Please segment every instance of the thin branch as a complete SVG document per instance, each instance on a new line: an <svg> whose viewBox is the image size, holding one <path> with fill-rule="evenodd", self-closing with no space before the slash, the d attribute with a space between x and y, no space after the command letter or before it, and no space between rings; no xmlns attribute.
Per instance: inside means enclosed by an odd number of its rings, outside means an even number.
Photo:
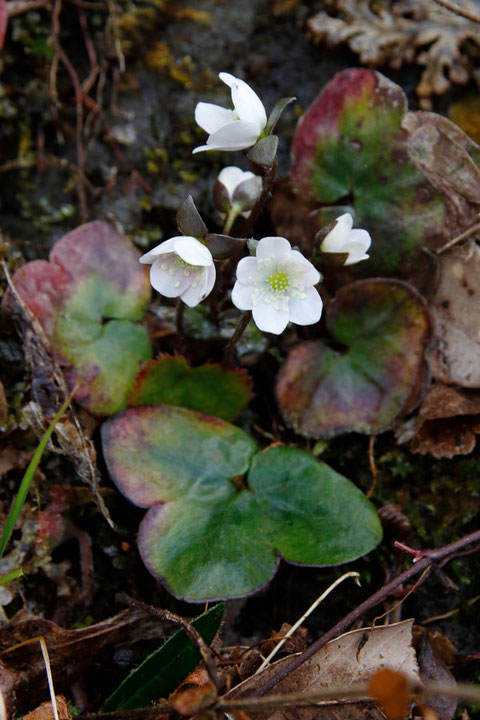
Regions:
<svg viewBox="0 0 480 720"><path fill-rule="evenodd" d="M448 242L436 251L436 254L439 255L443 253L455 245L459 242L472 234L478 230L480 230L480 222L465 230L465 231Z"/></svg>
<svg viewBox="0 0 480 720"><path fill-rule="evenodd" d="M374 593L346 616L302 653L294 658L268 679L254 692L253 696L258 697L264 695L315 654L330 641L346 631L353 623L378 604L384 600L395 590L413 577L438 561L442 561L452 557L459 551L470 545L480 542L480 529L437 550L430 550L409 568Z"/></svg>
<svg viewBox="0 0 480 720"><path fill-rule="evenodd" d="M469 20L476 23L480 23L480 17L473 13L459 6L454 3L449 2L449 0L434 0L437 4L448 10Z"/></svg>

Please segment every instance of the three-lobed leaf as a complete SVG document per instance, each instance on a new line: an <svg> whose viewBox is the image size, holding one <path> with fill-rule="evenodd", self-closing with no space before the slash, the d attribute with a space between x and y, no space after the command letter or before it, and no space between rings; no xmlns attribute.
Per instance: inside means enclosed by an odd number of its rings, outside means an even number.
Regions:
<svg viewBox="0 0 480 720"><path fill-rule="evenodd" d="M273 447L258 453L252 439L241 430L221 420L182 408L165 406L146 406L128 409L106 422L102 429L103 448L108 469L118 489L136 505L149 508L140 526L138 542L141 556L150 572L164 583L174 595L192 602L244 596L264 586L274 575L280 556L292 562L311 565L332 565L352 560L370 551L381 539L381 529L374 508L353 484L303 451L284 447Z"/></svg>
<svg viewBox="0 0 480 720"><path fill-rule="evenodd" d="M150 296L150 286L144 269L138 262L139 254L128 239L106 222L95 221L81 226L60 239L51 250L49 261L38 260L27 263L16 272L13 282L17 291L25 304L41 323L59 362L68 367L67 374L70 386L75 388L74 398L93 413L110 414L124 407L140 363L151 358L151 343L146 329L139 324L146 312Z"/></svg>

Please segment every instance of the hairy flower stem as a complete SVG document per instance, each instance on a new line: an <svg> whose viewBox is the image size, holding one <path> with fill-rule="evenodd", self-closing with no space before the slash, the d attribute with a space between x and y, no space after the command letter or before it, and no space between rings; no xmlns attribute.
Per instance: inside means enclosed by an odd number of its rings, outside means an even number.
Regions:
<svg viewBox="0 0 480 720"><path fill-rule="evenodd" d="M275 158L272 165L269 169L264 180L262 192L252 209L249 216L246 220L243 228L242 229L242 236L246 237L250 237L253 231L254 226L265 204L269 198L276 178L277 164L277 158Z"/></svg>
<svg viewBox="0 0 480 720"><path fill-rule="evenodd" d="M240 339L247 327L252 315L251 311L248 311L243 314L239 323L235 331L227 345L225 349L224 360L223 364L226 368L233 364L233 356L238 340Z"/></svg>
<svg viewBox="0 0 480 720"><path fill-rule="evenodd" d="M430 566L438 563L441 567L456 556L469 545L476 544L471 550L472 552L480 550L480 529L462 538L436 550L425 551L422 557L416 561L413 565L377 591L341 620L337 624L299 655L295 657L272 676L260 687L252 693L252 697L263 696L306 661L314 655L331 640L343 633L357 620L387 597L401 585Z"/></svg>
<svg viewBox="0 0 480 720"><path fill-rule="evenodd" d="M184 315L185 305L179 297L177 300L175 316L175 325L177 333L178 338L181 340L184 334Z"/></svg>

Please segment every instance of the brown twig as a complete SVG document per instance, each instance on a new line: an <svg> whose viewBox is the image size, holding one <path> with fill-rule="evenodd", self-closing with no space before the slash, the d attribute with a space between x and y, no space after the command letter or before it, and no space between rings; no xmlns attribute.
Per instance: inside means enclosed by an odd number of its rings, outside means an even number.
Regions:
<svg viewBox="0 0 480 720"><path fill-rule="evenodd" d="M352 624L385 599L398 587L414 576L422 572L428 567L440 561L450 559L459 551L470 545L480 543L480 529L437 550L430 550L409 568L374 593L346 616L302 653L291 660L254 692L254 697L263 696L316 653L330 641L347 630Z"/></svg>
<svg viewBox="0 0 480 720"><path fill-rule="evenodd" d="M480 230L480 222L479 222L469 228L448 242L436 251L436 254L439 255L443 253L455 245L459 242L472 234L478 230Z"/></svg>
<svg viewBox="0 0 480 720"><path fill-rule="evenodd" d="M370 488L366 494L366 498L370 499L374 491L376 486L377 476L377 470L375 462L374 453L374 448L376 435L370 435L368 453L370 469L372 474L372 482Z"/></svg>
<svg viewBox="0 0 480 720"><path fill-rule="evenodd" d="M434 0L437 4L448 10L469 20L476 23L480 23L480 17L461 7L453 3L449 2L449 0Z"/></svg>
<svg viewBox="0 0 480 720"><path fill-rule="evenodd" d="M9 0L7 3L8 18L34 10L43 9L51 9L50 0Z"/></svg>
<svg viewBox="0 0 480 720"><path fill-rule="evenodd" d="M167 610L161 610L140 601L136 600L121 592L118 596L120 600L127 602L131 607L140 608L148 613L157 617L164 621L169 621L181 626L185 631L188 637L200 652L210 679L218 693L222 684L217 673L212 652L199 633L190 623L180 616Z"/></svg>

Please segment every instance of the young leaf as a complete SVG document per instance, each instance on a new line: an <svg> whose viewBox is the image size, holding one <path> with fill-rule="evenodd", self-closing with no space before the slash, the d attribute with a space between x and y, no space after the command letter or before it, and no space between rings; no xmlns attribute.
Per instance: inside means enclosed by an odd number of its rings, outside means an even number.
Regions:
<svg viewBox="0 0 480 720"><path fill-rule="evenodd" d="M145 707L161 698L167 698L178 686L187 675L192 672L201 659L200 651L191 643L184 629L180 629L159 648L146 658L119 686L106 701L101 712L111 712L119 710L126 710ZM196 629L207 644L212 642L220 626L223 617L224 605L221 602L190 623Z"/></svg>
<svg viewBox="0 0 480 720"><path fill-rule="evenodd" d="M146 364L138 374L135 387L129 397L128 405L132 406L165 404L189 408L230 421L234 420L247 406L251 396L251 383L247 374L239 370L226 370L220 365L203 365L197 368L191 368L185 358L177 356L173 357L165 355Z"/></svg>

